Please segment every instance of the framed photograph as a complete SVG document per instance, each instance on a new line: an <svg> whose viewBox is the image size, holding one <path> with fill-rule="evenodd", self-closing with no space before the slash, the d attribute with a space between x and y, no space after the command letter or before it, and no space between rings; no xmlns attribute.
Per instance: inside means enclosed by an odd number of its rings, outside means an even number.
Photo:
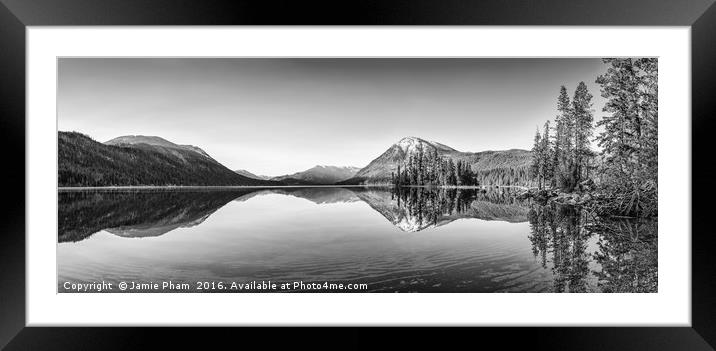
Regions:
<svg viewBox="0 0 716 351"><path fill-rule="evenodd" d="M1 13L3 137L13 155L6 176L9 189L2 276L0 341L10 349L134 349L143 329L98 329L85 327L202 326L453 326L525 328L470 328L468 334L530 348L711 350L716 341L712 240L703 226L706 206L692 201L708 197L703 160L713 103L716 9L709 0L680 4L654 0L622 3L569 2L460 4L456 2L356 4L346 12L325 4L288 4L268 9L246 1L211 6L68 1L5 1ZM369 342L364 329L341 329L331 335L340 341ZM175 328L152 333L167 348ZM204 329L211 339L226 332Z"/></svg>

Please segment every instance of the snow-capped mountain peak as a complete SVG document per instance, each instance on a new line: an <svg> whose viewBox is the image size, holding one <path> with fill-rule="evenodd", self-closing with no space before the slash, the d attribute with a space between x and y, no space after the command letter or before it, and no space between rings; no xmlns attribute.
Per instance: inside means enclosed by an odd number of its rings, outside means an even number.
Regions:
<svg viewBox="0 0 716 351"><path fill-rule="evenodd" d="M422 140L418 138L410 136L411 137L407 137L403 138L395 144L395 145L399 147L404 151L402 152L408 153L414 150L416 150L421 143Z"/></svg>
<svg viewBox="0 0 716 351"><path fill-rule="evenodd" d="M395 144L398 147L406 154L410 154L416 152L421 146L423 149L423 151L428 151L429 148L434 148L440 151L452 152L456 151L456 150L443 144L418 138L418 137L409 136L403 138Z"/></svg>
<svg viewBox="0 0 716 351"><path fill-rule="evenodd" d="M356 172L361 168L349 166L341 166L321 165L317 165L311 168L312 169L335 170L347 170L355 172Z"/></svg>

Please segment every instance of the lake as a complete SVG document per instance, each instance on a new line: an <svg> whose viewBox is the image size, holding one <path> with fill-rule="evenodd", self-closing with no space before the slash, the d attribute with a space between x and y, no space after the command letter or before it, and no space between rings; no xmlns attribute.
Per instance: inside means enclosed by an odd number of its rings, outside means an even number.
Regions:
<svg viewBox="0 0 716 351"><path fill-rule="evenodd" d="M121 281L138 287L125 292L362 292L657 292L657 220L603 220L572 207L544 206L516 198L510 189L451 189L348 187L289 187L269 188L157 190L105 190L59 191L58 248L58 292L77 292L70 284L105 282L117 286ZM338 284L355 284L356 289L338 288ZM169 288L155 289L153 284L170 284Z"/></svg>

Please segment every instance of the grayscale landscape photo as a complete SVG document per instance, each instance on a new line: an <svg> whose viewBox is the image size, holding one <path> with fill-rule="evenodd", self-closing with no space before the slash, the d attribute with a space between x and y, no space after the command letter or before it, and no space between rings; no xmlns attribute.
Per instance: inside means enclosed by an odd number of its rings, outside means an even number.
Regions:
<svg viewBox="0 0 716 351"><path fill-rule="evenodd" d="M634 58L58 58L58 242L57 246L58 292L105 293L157 292L264 293L311 292L336 293L408 292L658 293L658 161L658 59Z"/></svg>

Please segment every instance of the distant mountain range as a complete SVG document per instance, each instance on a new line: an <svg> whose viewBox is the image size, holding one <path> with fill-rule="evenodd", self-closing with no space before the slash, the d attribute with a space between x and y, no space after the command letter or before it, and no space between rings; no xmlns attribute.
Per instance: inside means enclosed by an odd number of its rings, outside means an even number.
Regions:
<svg viewBox="0 0 716 351"><path fill-rule="evenodd" d="M88 186L177 185L234 186L319 185L348 185L385 184L390 182L391 174L413 154L422 148L423 152L436 151L439 156L467 162L481 179L490 184L515 184L525 179L531 159L531 151L517 150L473 152L462 152L443 144L414 137L406 137L394 144L363 168L330 166L316 166L304 171L275 177L257 175L245 169L233 171L224 166L199 147L191 145L179 145L157 136L130 135L118 137L103 143L96 142L86 135L74 132L58 132L59 185L65 187Z"/></svg>
<svg viewBox="0 0 716 351"><path fill-rule="evenodd" d="M254 174L246 170L241 169L233 171L236 173L249 178L263 180L268 180L273 178L269 176L259 175Z"/></svg>
<svg viewBox="0 0 716 351"><path fill-rule="evenodd" d="M273 177L260 175L256 175L246 170L235 170L236 173L250 178L264 180L270 180L280 182L286 185L330 185L351 178L361 169L356 167L347 167L329 166L317 165L307 170L287 175L277 176Z"/></svg>
<svg viewBox="0 0 716 351"><path fill-rule="evenodd" d="M327 166L317 165L307 170L288 175L285 175L271 178L271 180L280 181L289 184L301 185L306 184L333 184L353 177L361 169L356 167L347 167Z"/></svg>

